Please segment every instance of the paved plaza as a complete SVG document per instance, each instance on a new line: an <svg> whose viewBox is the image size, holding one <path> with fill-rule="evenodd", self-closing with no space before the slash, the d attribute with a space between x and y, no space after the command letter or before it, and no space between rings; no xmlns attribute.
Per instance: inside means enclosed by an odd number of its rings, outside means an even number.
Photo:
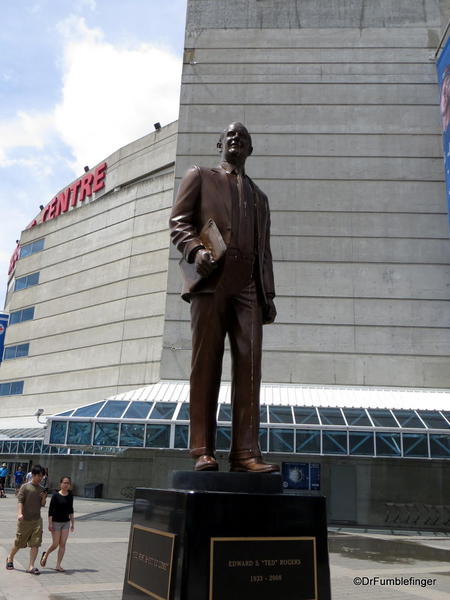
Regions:
<svg viewBox="0 0 450 600"><path fill-rule="evenodd" d="M70 535L64 560L65 573L58 573L53 569L56 557L54 553L38 577L25 573L29 550L22 550L16 555L14 571L5 571L6 556L15 534L16 499L11 493L7 498L0 500L0 600L121 600L131 514L131 504L127 502L75 498L76 523L75 533ZM450 535L414 532L377 532L351 529L330 528L329 539L333 600L361 599L370 600L450 600ZM49 546L50 533L45 528L43 549Z"/></svg>

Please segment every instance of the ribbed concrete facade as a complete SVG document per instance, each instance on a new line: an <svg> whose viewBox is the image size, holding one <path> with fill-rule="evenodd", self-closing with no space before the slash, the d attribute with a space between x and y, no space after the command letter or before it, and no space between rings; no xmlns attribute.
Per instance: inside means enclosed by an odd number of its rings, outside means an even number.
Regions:
<svg viewBox="0 0 450 600"><path fill-rule="evenodd" d="M443 169L438 87L434 62L430 60L448 16L440 13L449 4L432 0L367 1L289 0L189 0L176 166L176 182L191 164L216 165L215 146L219 131L232 121L242 120L253 134L254 155L248 160L247 172L269 196L272 213L272 247L275 264L278 317L275 325L265 327L263 380L271 382L450 388L450 242ZM162 378L186 379L189 374L190 349L189 308L179 297L178 254L172 248L169 272Z"/></svg>
<svg viewBox="0 0 450 600"><path fill-rule="evenodd" d="M3 361L0 371L1 382L24 380L23 395L1 398L1 415L27 415L40 406L49 414L92 400L99 400L110 394L158 381L164 319L169 241L167 222L173 195L173 170L177 129L174 123L119 150L108 158L105 186L90 203L76 208L23 232L21 245L44 237L44 249L18 261L15 274L16 279L39 271L39 285L9 293L6 309L12 312L31 306L35 306L34 319L8 326L5 346L29 342L29 356Z"/></svg>

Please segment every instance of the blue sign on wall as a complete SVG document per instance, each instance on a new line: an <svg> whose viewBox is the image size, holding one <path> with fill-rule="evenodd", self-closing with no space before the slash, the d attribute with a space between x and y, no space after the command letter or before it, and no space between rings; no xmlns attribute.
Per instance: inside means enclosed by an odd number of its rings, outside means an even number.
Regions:
<svg viewBox="0 0 450 600"><path fill-rule="evenodd" d="M314 490L320 490L320 463L282 463L282 473L283 487L287 489Z"/></svg>
<svg viewBox="0 0 450 600"><path fill-rule="evenodd" d="M445 171L446 187L447 201L450 214L450 37L438 58L436 66L438 75L438 79L440 87L440 104L443 133L443 143Z"/></svg>
<svg viewBox="0 0 450 600"><path fill-rule="evenodd" d="M0 362L1 362L3 358L4 344L6 330L8 323L9 315L4 313L0 313Z"/></svg>

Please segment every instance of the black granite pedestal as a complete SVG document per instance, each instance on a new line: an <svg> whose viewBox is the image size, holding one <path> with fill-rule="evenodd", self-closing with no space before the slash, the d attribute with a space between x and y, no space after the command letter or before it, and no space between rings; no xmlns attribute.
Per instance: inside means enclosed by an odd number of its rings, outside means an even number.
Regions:
<svg viewBox="0 0 450 600"><path fill-rule="evenodd" d="M264 478L271 477L279 479L278 475L245 474L241 480L242 488L258 489L258 493L244 492L211 491L225 486L221 473L206 474L209 490L175 489L164 490L140 488L136 489L124 585L123 600L141 600L148 597L164 600L331 600L329 574L325 501L323 497L285 495L277 493L278 485L272 478L267 483L268 493L262 493ZM198 482L197 475L190 473L173 477L179 486L195 488Z"/></svg>

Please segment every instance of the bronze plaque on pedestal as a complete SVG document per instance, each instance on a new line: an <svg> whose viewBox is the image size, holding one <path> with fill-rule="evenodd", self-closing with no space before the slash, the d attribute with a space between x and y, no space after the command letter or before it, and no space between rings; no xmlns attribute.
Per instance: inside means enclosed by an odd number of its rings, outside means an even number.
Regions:
<svg viewBox="0 0 450 600"><path fill-rule="evenodd" d="M131 538L127 571L127 583L158 600L169 600L170 594L171 581L175 534L165 532L136 525L133 525Z"/></svg>
<svg viewBox="0 0 450 600"><path fill-rule="evenodd" d="M316 537L251 537L247 538L235 537L211 538L210 555L210 587L209 600L226 600L244 598L248 600L318 600L316 545Z"/></svg>

